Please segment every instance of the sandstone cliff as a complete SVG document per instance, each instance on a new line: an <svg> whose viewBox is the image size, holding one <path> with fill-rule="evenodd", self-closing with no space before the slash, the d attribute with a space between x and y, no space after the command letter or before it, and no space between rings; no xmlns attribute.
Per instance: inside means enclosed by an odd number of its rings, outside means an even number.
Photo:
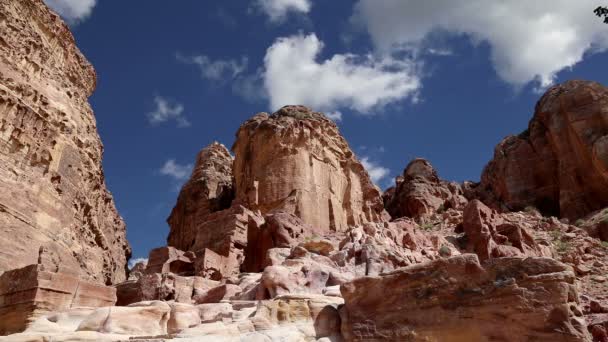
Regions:
<svg viewBox="0 0 608 342"><path fill-rule="evenodd" d="M130 248L125 235L125 224L116 211L113 198L106 188L101 164L103 148L97 132L95 118L87 100L96 87L96 75L93 68L76 47L72 34L60 18L49 10L42 0L0 0L0 184L0 272L36 263L40 246L55 252L61 264L81 270L81 277L108 284L125 280L126 261L130 256Z"/></svg>
<svg viewBox="0 0 608 342"><path fill-rule="evenodd" d="M408 217L420 220L424 220L433 214L439 211L444 211L449 208L458 209L462 209L467 202L461 185L455 182L448 182L440 179L437 172L428 161L419 158L411 161L403 171L403 175L397 178L395 186L386 191L383 197L386 209L393 218Z"/></svg>
<svg viewBox="0 0 608 342"><path fill-rule="evenodd" d="M597 83L582 81L570 81L550 88L537 104L534 116L530 122L528 130L519 135L505 138L495 149L494 158L483 171L481 182L481 189L485 201L505 210L519 210L531 205L548 214L575 219L608 205L608 111L608 89Z"/></svg>
<svg viewBox="0 0 608 342"><path fill-rule="evenodd" d="M237 139L233 147L235 155L234 170L236 189L236 200L253 209L259 210L265 214L274 210L280 210L295 214L306 223L327 231L344 231L350 226L355 226L367 222L376 222L386 219L379 190L371 181L363 166L356 158L334 123L323 115L301 106L287 106L272 115L261 113L244 123L237 132Z"/></svg>

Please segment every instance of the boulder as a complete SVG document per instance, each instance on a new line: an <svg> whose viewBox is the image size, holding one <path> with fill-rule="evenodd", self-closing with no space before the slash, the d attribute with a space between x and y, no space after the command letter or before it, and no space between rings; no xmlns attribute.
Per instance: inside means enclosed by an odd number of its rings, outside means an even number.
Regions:
<svg viewBox="0 0 608 342"><path fill-rule="evenodd" d="M549 258L505 258L493 259L484 264L480 264L476 255L466 254L416 265L378 276L360 278L342 285L341 291L346 303L341 310L342 334L346 341L366 340L385 341L481 341L492 340L515 341L588 341L589 337L580 309L575 276L571 267Z"/></svg>

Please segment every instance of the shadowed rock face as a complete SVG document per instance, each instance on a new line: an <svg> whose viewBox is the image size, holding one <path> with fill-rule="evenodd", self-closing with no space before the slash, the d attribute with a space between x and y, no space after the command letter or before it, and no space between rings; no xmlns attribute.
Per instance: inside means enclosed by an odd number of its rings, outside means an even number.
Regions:
<svg viewBox="0 0 608 342"><path fill-rule="evenodd" d="M608 205L608 123L608 89L597 83L582 81L570 81L550 89L537 104L535 114L530 122L528 130L518 136L507 137L495 149L494 159L486 166L482 175L481 188L485 195L484 201L491 203L505 210L519 210L529 206L535 206L544 213L575 219Z"/></svg>
<svg viewBox="0 0 608 342"><path fill-rule="evenodd" d="M323 115L301 106L287 106L272 115L261 113L244 123L237 132L237 139L233 147L235 155L234 172L236 188L236 200L250 208L260 211L265 214L274 210L280 210L297 215L306 223L327 231L344 231L350 226L355 226L367 222L375 222L384 220L385 214L379 190L371 181L363 166L356 158L334 123Z"/></svg>
<svg viewBox="0 0 608 342"><path fill-rule="evenodd" d="M2 186L0 197L0 272L36 263L40 246L53 251L61 264L80 270L80 276L101 283L111 284L125 280L126 263L131 252L125 236L125 225L115 209L113 198L106 188L101 162L103 149L97 132L95 118L87 99L96 87L96 75L94 69L75 46L74 39L67 26L39 0L10 1L2 0L0 6L0 179Z"/></svg>

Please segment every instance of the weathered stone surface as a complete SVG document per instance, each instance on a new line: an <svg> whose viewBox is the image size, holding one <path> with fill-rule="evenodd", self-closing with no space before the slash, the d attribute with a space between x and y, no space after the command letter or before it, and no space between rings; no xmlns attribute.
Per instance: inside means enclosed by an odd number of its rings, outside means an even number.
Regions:
<svg viewBox="0 0 608 342"><path fill-rule="evenodd" d="M306 223L326 231L343 231L350 227L366 222L382 221L385 217L380 192L373 184L363 166L356 158L334 123L323 115L301 106L287 106L272 115L260 113L244 123L237 132L237 139L233 147L235 155L234 170L236 189L236 200L249 208L260 211L265 214L275 210L280 210L297 215Z"/></svg>
<svg viewBox="0 0 608 342"><path fill-rule="evenodd" d="M43 265L31 265L23 268L4 272L0 277L0 335L8 334L22 331L31 323L41 316L50 312L63 311L77 307L95 307L112 306L116 301L116 292L114 288L80 280L77 275L66 273L57 273L45 270Z"/></svg>
<svg viewBox="0 0 608 342"><path fill-rule="evenodd" d="M246 261L246 254L256 254L256 244L249 244L249 235L257 235L264 220L261 216L242 206L236 205L228 209L218 212L207 217L207 221L199 225L194 245L190 249L196 253L195 274L211 279L216 280L238 275L242 266Z"/></svg>
<svg viewBox="0 0 608 342"><path fill-rule="evenodd" d="M85 318L78 327L77 331L89 331L114 334L151 336L167 334L167 327L171 313L171 307L166 303L159 301L150 301L131 304L127 307L110 307L98 309L90 315Z"/></svg>
<svg viewBox="0 0 608 342"><path fill-rule="evenodd" d="M157 273L173 273L177 275L189 276L193 276L195 272L194 262L197 256L192 252L184 252L172 247L162 247L151 250L149 255L148 262L144 272L148 274Z"/></svg>
<svg viewBox="0 0 608 342"><path fill-rule="evenodd" d="M383 197L387 211L393 218L408 217L423 221L433 214L450 208L457 209L462 209L467 202L460 184L441 180L436 171L429 162L423 159L413 159L405 169L402 176L396 179L396 185L385 193Z"/></svg>
<svg viewBox="0 0 608 342"><path fill-rule="evenodd" d="M189 180L182 188L178 198L177 203L167 221L171 229L168 239L168 245L188 252L194 244L199 229L199 225L207 221L207 216L212 213L226 209L230 207L234 196L232 181L232 169L233 159L229 152L224 145L215 142L202 150L198 154L195 167Z"/></svg>
<svg viewBox="0 0 608 342"><path fill-rule="evenodd" d="M486 166L482 175L480 192L485 201L505 210L520 210L528 206L534 206L546 214L575 219L608 205L608 113L605 109L608 105L608 89L597 83L582 81L571 81L552 87L538 102L534 116L530 122L528 130L518 136L507 137L496 147L493 160Z"/></svg>
<svg viewBox="0 0 608 342"><path fill-rule="evenodd" d="M176 333L188 328L192 328L197 326L201 324L201 319L199 314L199 310L196 306L188 304L180 303L168 303L171 308L169 320L167 324L167 328L169 333Z"/></svg>
<svg viewBox="0 0 608 342"><path fill-rule="evenodd" d="M551 249L547 246L543 246L536 243L532 235L524 228L517 224L505 221L501 215L488 207L478 200L473 200L464 208L462 228L466 236L466 249L470 252L476 253L481 261L494 258L523 255L521 256L545 256L549 257L553 256Z"/></svg>
<svg viewBox="0 0 608 342"><path fill-rule="evenodd" d="M167 301L172 300L182 303L193 303L193 297L220 285L219 282L199 277L188 277L180 276L170 273L155 273L153 274L145 274L136 280L130 280L117 285L117 306L124 306L143 301L159 300L163 300Z"/></svg>
<svg viewBox="0 0 608 342"><path fill-rule="evenodd" d="M515 341L588 341L589 339L578 303L575 276L571 268L552 259L546 258L506 258L494 259L482 266L475 255L467 254L401 269L376 277L363 277L341 286L341 291L346 303L341 313L342 323L342 334L346 341L366 340L457 341L479 341L492 340Z"/></svg>
<svg viewBox="0 0 608 342"><path fill-rule="evenodd" d="M36 263L40 246L54 250L62 264L81 269L81 275L99 283L112 284L126 279L126 264L131 252L125 234L125 225L115 209L113 198L106 188L101 162L103 149L97 132L95 118L87 100L96 87L96 75L94 69L76 47L73 36L63 21L48 9L42 0L0 1L0 76L0 184L0 250L0 272Z"/></svg>
<svg viewBox="0 0 608 342"><path fill-rule="evenodd" d="M344 302L341 298L318 295L286 295L275 298L274 300L261 302L252 320L259 325L264 323L271 326L282 325L293 325L292 330L300 330L310 337L319 338L326 337L339 338L340 334L340 318L337 307Z"/></svg>

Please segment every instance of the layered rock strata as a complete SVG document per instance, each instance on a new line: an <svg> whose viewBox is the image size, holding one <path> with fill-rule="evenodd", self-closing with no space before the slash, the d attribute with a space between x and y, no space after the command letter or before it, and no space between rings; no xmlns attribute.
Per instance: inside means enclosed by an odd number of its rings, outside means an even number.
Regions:
<svg viewBox="0 0 608 342"><path fill-rule="evenodd" d="M573 269L552 259L544 258L502 258L480 265L476 256L468 254L402 269L376 277L363 277L341 286L341 291L346 303L341 311L342 333L346 341L372 340L377 341L484 341L491 340L514 341L589 341L580 306Z"/></svg>
<svg viewBox="0 0 608 342"><path fill-rule="evenodd" d="M0 195L0 272L36 263L40 246L53 250L63 264L81 270L81 276L99 283L112 284L125 280L127 260L130 256L130 247L126 240L125 225L115 209L114 201L105 184L101 161L103 149L97 132L95 118L87 100L96 87L96 75L94 69L76 47L73 36L63 21L46 7L42 0L17 1L1 0L0 6L0 182L3 186Z"/></svg>

